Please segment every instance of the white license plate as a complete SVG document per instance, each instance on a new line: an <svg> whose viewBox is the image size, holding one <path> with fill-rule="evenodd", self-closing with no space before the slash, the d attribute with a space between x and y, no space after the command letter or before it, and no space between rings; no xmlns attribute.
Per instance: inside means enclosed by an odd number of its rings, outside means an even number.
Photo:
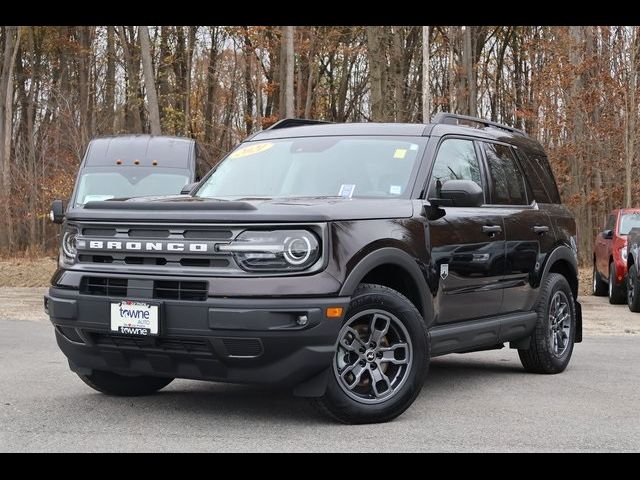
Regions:
<svg viewBox="0 0 640 480"><path fill-rule="evenodd" d="M125 300L117 303L111 303L111 331L127 335L147 336L152 335L158 335L158 305L153 305L143 302L138 302Z"/></svg>

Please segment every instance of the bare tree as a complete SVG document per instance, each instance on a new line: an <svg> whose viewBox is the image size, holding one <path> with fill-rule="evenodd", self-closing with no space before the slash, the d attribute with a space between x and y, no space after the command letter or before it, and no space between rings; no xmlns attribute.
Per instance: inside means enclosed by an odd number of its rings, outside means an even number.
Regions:
<svg viewBox="0 0 640 480"><path fill-rule="evenodd" d="M285 26L284 28L285 54L285 70L286 74L285 87L285 107L284 116L290 118L295 116L294 103L294 58L294 26Z"/></svg>
<svg viewBox="0 0 640 480"><path fill-rule="evenodd" d="M3 216L6 222L6 229L0 230L0 246L11 246L13 242L13 227L9 204L6 197L10 196L11 188L11 166L10 159L11 153L13 106L13 72L20 41L20 27L6 26L4 30L4 37L5 41L2 68L0 75L0 142L0 167L2 174L2 196L6 198L3 202L4 208Z"/></svg>
<svg viewBox="0 0 640 480"><path fill-rule="evenodd" d="M150 128L152 135L161 135L160 115L158 101L155 84L154 76L151 53L151 47L148 26L139 26L139 37L141 49L141 54L143 69L143 73L147 99L148 105Z"/></svg>
<svg viewBox="0 0 640 480"><path fill-rule="evenodd" d="M422 118L424 123L429 123L431 112L430 79L429 64L430 60L429 49L429 26L422 26L422 46L423 44L422 53Z"/></svg>

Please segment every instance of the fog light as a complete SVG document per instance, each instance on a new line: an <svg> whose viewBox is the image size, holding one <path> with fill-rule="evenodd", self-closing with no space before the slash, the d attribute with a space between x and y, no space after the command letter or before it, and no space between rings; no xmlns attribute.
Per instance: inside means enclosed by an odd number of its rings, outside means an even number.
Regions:
<svg viewBox="0 0 640 480"><path fill-rule="evenodd" d="M343 308L341 307L328 307L326 310L326 317L329 318L338 318L342 317L343 312Z"/></svg>
<svg viewBox="0 0 640 480"><path fill-rule="evenodd" d="M297 320L297 324L301 326L303 326L307 325L308 321L308 319L307 315L300 315Z"/></svg>

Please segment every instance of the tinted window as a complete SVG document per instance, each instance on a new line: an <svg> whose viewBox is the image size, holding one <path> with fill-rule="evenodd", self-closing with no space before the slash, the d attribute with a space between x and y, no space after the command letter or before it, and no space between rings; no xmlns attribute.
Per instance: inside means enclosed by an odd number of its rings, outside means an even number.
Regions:
<svg viewBox="0 0 640 480"><path fill-rule="evenodd" d="M520 163L524 170L526 178L529 184L534 199L539 203L558 203L560 202L555 200L554 194L549 192L545 184L549 184L549 179L548 174L540 164L542 163L539 158L537 162L532 157L527 155L521 148L517 152L520 162ZM553 177L549 177L554 188L553 192L555 192L555 184ZM547 181L542 179L546 177Z"/></svg>
<svg viewBox="0 0 640 480"><path fill-rule="evenodd" d="M620 220L619 227L619 235L628 235L632 228L640 227L640 213L634 213L632 214L626 214L622 215Z"/></svg>
<svg viewBox="0 0 640 480"><path fill-rule="evenodd" d="M605 227L606 230L614 230L615 228L615 222L616 218L615 215L609 215L607 219L607 221Z"/></svg>
<svg viewBox="0 0 640 480"><path fill-rule="evenodd" d="M492 203L506 205L522 205L527 204L526 193L524 179L517 165L513 154L511 148L503 145L483 142L488 161L489 173L492 179Z"/></svg>
<svg viewBox="0 0 640 480"><path fill-rule="evenodd" d="M480 172L479 162L477 158L474 146L473 141L461 139L447 139L441 144L436 157L431 177L428 193L428 198L433 198L437 197L437 184L438 180L442 184L449 180L455 179L464 180L472 180L480 186L482 186Z"/></svg>

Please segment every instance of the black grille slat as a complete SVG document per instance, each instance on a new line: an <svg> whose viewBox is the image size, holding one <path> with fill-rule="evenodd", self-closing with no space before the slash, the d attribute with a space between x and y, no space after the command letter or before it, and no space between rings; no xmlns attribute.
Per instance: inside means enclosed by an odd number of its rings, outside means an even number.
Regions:
<svg viewBox="0 0 640 480"><path fill-rule="evenodd" d="M128 238L146 238L150 239L157 238L165 238L169 237L170 233L169 229L161 229L163 230L157 229L131 229L128 233Z"/></svg>
<svg viewBox="0 0 640 480"><path fill-rule="evenodd" d="M163 351L175 353L183 353L190 354L205 353L212 354L212 349L210 344L207 340L203 340L191 338L186 339L184 338L142 337L132 337L116 334L92 333L93 342L98 346L102 347L125 348L134 349L144 351Z"/></svg>
<svg viewBox="0 0 640 480"><path fill-rule="evenodd" d="M185 230L183 237L186 239L195 239L218 240L224 240L232 238L233 232L229 230L195 230Z"/></svg>
<svg viewBox="0 0 640 480"><path fill-rule="evenodd" d="M127 293L128 279L103 277L83 277L80 287L80 292L84 294L93 295L119 297L125 297Z"/></svg>
<svg viewBox="0 0 640 480"><path fill-rule="evenodd" d="M262 342L256 338L224 338L222 341L230 357L259 357L263 352Z"/></svg>
<svg viewBox="0 0 640 480"><path fill-rule="evenodd" d="M103 237L108 237L115 236L116 232L116 228L88 228L83 228L82 233L84 236Z"/></svg>
<svg viewBox="0 0 640 480"><path fill-rule="evenodd" d="M203 301L207 299L208 293L208 287L207 282L193 281L183 281L178 280L174 281L154 281L154 298L176 300L182 300Z"/></svg>

